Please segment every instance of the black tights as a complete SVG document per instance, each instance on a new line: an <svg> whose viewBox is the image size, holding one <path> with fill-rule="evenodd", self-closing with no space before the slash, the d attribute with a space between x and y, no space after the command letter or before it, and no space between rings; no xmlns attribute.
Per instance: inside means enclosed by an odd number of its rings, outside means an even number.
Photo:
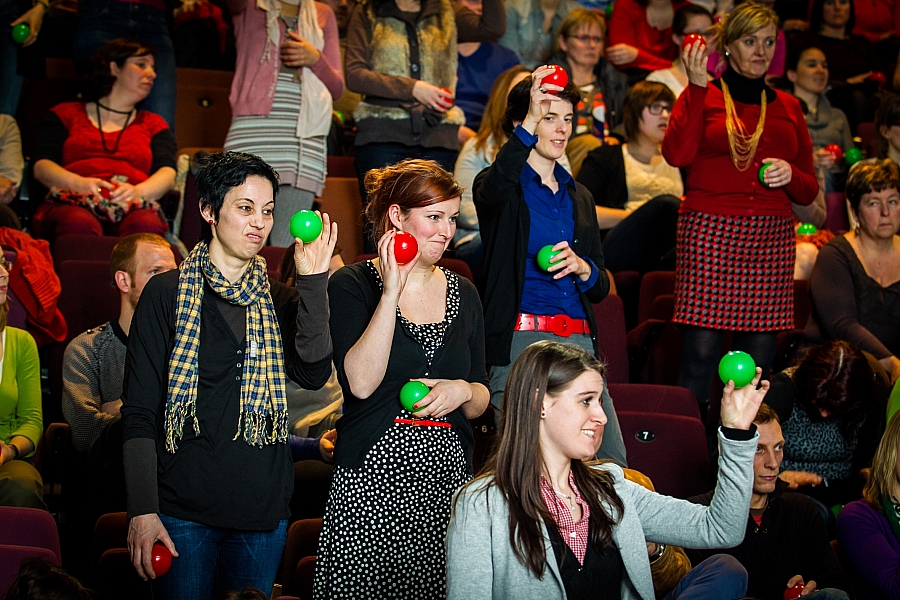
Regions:
<svg viewBox="0 0 900 600"><path fill-rule="evenodd" d="M718 364L722 354L721 350L724 331L693 326L681 326L682 342L682 350L681 367L678 385L693 391L704 413L709 401L709 396L713 380L717 376ZM775 352L777 332L733 332L733 349L746 352L752 356L757 365L763 369L762 377L767 380Z"/></svg>

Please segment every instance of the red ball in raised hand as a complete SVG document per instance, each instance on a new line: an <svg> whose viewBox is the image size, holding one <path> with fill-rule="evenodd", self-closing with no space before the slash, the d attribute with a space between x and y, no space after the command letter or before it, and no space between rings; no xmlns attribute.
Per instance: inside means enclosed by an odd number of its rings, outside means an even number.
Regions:
<svg viewBox="0 0 900 600"><path fill-rule="evenodd" d="M549 66L555 70L543 78L542 83L549 83L563 88L568 84L569 80L568 74L563 67L556 65L551 65ZM559 90L553 90L547 89L546 92L550 94L558 94Z"/></svg>
<svg viewBox="0 0 900 600"><path fill-rule="evenodd" d="M784 600L793 600L800 597L802 592L804 589L804 585L799 583L786 589L784 593Z"/></svg>
<svg viewBox="0 0 900 600"><path fill-rule="evenodd" d="M706 47L706 42L705 38L701 35L696 33L692 33L685 36L682 42L681 46L683 51L692 46L695 42L699 42L701 51Z"/></svg>
<svg viewBox="0 0 900 600"><path fill-rule="evenodd" d="M414 259L418 251L418 244L416 238L410 234L405 232L396 232L394 239L394 255L398 264L405 265Z"/></svg>
<svg viewBox="0 0 900 600"><path fill-rule="evenodd" d="M873 71L869 76L869 79L877 83L880 89L885 86L887 80L885 74L877 71Z"/></svg>
<svg viewBox="0 0 900 600"><path fill-rule="evenodd" d="M166 574L171 567L172 561L172 555L166 546L158 542L154 544L151 553L151 560L154 573L158 576L162 576Z"/></svg>

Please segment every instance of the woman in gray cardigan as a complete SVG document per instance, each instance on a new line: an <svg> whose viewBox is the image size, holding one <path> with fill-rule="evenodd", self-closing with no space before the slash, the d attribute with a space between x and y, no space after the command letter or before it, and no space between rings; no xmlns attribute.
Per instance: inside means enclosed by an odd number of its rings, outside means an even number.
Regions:
<svg viewBox="0 0 900 600"><path fill-rule="evenodd" d="M513 365L507 384L504 410L501 414L499 444L485 474L457 491L447 539L448 599L478 598L559 599L597 597L598 590L605 590L604 598L655 600L649 563L662 554L665 544L710 548L728 548L741 543L752 489L753 462L758 436L752 422L770 384L764 380L757 391L761 370L750 385L735 391L733 381L724 390L721 411L719 481L710 507L656 494L626 479L621 469L610 463L584 463L596 456L606 420L601 404L604 366L584 350L545 340L527 348ZM729 599L742 596L746 589L746 572L734 559L719 554L703 562L686 575L667 598Z"/></svg>

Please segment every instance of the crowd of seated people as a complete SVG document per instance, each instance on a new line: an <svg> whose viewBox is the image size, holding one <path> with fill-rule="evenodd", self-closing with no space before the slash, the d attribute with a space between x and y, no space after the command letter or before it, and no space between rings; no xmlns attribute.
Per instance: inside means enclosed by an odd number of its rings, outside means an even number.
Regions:
<svg viewBox="0 0 900 600"><path fill-rule="evenodd" d="M896 484L897 426L886 405L890 389L900 390L900 99L890 89L899 47L894 12L848 0L713 2L661 0L366 0L359 2L228 0L225 9L236 54L228 135L194 170L200 196L170 215L163 200L176 185L175 73L164 3L83 2L74 58L86 81L80 100L55 105L36 134L17 125L18 82L6 59L40 51L34 40L54 17L41 0L32 9L3 12L32 28L22 47L0 46L0 67L16 89L14 103L0 93L0 225L25 232L45 259L64 260L51 247L62 235L121 236L110 258L110 280L118 295L118 318L66 337L61 400L41 391L42 339L6 322L20 277L33 289L41 279L4 259L0 274L0 505L47 509L40 447L48 402L56 403L69 426L80 480L69 488L94 510L69 514L86 521L104 512L126 511L129 559L154 598L265 598L276 582L291 520L324 517L311 593L314 598L584 598L606 585L621 598L776 598L798 584L820 599L900 598L890 583L900 556L900 485ZM675 271L678 384L692 391L707 425L708 444L719 447L710 493L684 501L659 494L633 470L605 364L598 305L614 292L617 272ZM323 232L309 242L295 239L288 222L328 192L328 152L352 154L363 205L364 245L376 258L353 263L337 246L352 229L320 210ZM725 345L751 353L759 367L749 386L712 385ZM794 326L796 279L809 277L810 314L800 351L785 355L777 334ZM825 195L844 194L847 208L828 202L851 225L808 252L797 225L836 223ZM203 219L201 241L183 249L176 220L188 212ZM79 590L59 569L27 563L14 593L37 571ZM176 557L167 575L156 572L150 550L159 542ZM878 146L878 154L855 164L829 150L834 143L844 152ZM285 249L276 279L260 253L266 244ZM412 406L398 402L401 388L412 380L426 387ZM464 260L475 274L474 282L441 265L447 256ZM129 5L139 6L144 28L125 25ZM400 261L401 241L416 239L412 259ZM485 464L477 456L486 434L494 438ZM555 85L552 64L566 69L568 84ZM838 555L828 546L836 510L837 520ZM353 144L331 144L336 132ZM416 576L397 577L414 563Z"/></svg>

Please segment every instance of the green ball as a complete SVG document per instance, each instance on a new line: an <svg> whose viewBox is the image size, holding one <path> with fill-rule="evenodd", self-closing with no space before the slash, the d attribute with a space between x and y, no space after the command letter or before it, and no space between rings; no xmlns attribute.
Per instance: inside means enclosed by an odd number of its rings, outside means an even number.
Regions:
<svg viewBox="0 0 900 600"><path fill-rule="evenodd" d="M305 243L309 243L317 239L321 234L323 227L323 223L321 217L313 211L309 210L302 210L295 213L292 217L290 223L290 230L292 237L299 238Z"/></svg>
<svg viewBox="0 0 900 600"><path fill-rule="evenodd" d="M817 233L818 231L817 227L813 224L809 223L802 223L799 227L797 233L800 235L812 235Z"/></svg>
<svg viewBox="0 0 900 600"><path fill-rule="evenodd" d="M22 44L30 35L30 28L28 24L24 23L21 23L12 28L11 36L14 42L18 44Z"/></svg>
<svg viewBox="0 0 900 600"><path fill-rule="evenodd" d="M848 166L852 166L864 158L861 150L859 148L851 147L844 154L844 159Z"/></svg>
<svg viewBox="0 0 900 600"><path fill-rule="evenodd" d="M604 13L605 11L605 16L608 21L611 17L613 12L614 6L614 2L610 2L606 7Z"/></svg>
<svg viewBox="0 0 900 600"><path fill-rule="evenodd" d="M554 251L552 245L546 245L540 249L536 256L536 262L541 269L545 271L549 271L550 266L555 263L551 263L551 259L557 255L561 251Z"/></svg>
<svg viewBox="0 0 900 600"><path fill-rule="evenodd" d="M843 507L845 505L841 504L835 504L831 506L831 510L836 520L837 518L839 513Z"/></svg>
<svg viewBox="0 0 900 600"><path fill-rule="evenodd" d="M400 401L405 409L413 413L422 410L424 406L414 410L414 405L428 394L430 390L428 386L421 382L417 381L410 381L401 388L400 395Z"/></svg>
<svg viewBox="0 0 900 600"><path fill-rule="evenodd" d="M756 374L756 365L752 357L747 353L740 351L731 351L721 358L718 369L721 380L727 385L729 380L733 380L736 389L744 387L752 381Z"/></svg>
<svg viewBox="0 0 900 600"><path fill-rule="evenodd" d="M758 178L761 184L765 186L765 187L769 187L764 178L764 174L767 169L772 166L772 163L766 163L761 166L758 172Z"/></svg>

